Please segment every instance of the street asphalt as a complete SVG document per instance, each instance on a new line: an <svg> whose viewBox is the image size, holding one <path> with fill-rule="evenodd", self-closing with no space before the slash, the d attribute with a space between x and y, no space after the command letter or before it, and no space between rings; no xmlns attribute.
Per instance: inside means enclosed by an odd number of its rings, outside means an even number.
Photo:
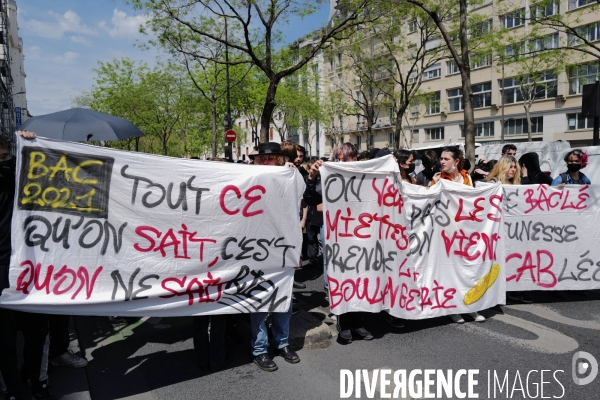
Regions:
<svg viewBox="0 0 600 400"><path fill-rule="evenodd" d="M600 375L591 383L582 386L575 384L572 375L573 354L583 350L600 361L600 291L579 292L532 292L533 304L498 306L481 313L489 319L484 323L468 322L462 325L454 324L446 317L417 321L409 321L403 329L393 328L386 323L383 314L369 314L364 322L375 338L371 341L355 341L348 345L338 344L335 339L312 343L297 349L302 362L288 365L280 356L274 358L280 369L274 372L262 372L252 362L247 325L241 316L230 320L228 341L234 355L233 362L224 370L212 373L198 370L194 363L191 318L156 318L130 319L127 324L114 325L105 317L74 317L73 349L79 345L90 364L82 370L54 369L51 375L52 388L58 398L67 399L298 399L340 399L340 370L365 370L360 397L353 391L350 398L368 398L365 384L370 387L370 378L384 369L406 370L407 375L417 369L451 370L454 375L460 370L478 370L474 392L481 398L527 398L600 399ZM326 323L332 324L333 318L328 314L319 270L299 271L297 279L307 283L307 289L295 291L302 307ZM372 398L380 398L395 388L391 377L391 390L375 385ZM494 374L498 377L500 385L507 379L501 392L497 384L494 397ZM425 393L407 393L404 398L425 398ZM467 391L466 377L460 381L460 390ZM593 367L587 360L588 369L578 376L585 377ZM444 398L459 398L455 390L453 396ZM418 383L411 387L418 390Z"/></svg>

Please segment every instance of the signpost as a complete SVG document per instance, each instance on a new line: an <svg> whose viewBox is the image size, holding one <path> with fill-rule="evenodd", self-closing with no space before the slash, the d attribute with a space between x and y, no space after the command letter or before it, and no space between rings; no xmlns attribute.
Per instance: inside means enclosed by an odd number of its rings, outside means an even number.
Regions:
<svg viewBox="0 0 600 400"><path fill-rule="evenodd" d="M225 138L228 143L228 148L229 160L232 161L232 155L233 157L232 148L232 143L236 140L237 136L236 132L232 129L228 129L225 134Z"/></svg>

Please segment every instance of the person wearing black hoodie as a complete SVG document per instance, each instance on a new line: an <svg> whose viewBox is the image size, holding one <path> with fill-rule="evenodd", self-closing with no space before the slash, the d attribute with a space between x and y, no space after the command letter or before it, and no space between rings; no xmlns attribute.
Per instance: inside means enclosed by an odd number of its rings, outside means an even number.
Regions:
<svg viewBox="0 0 600 400"><path fill-rule="evenodd" d="M521 184L545 184L550 185L552 182L552 178L541 171L539 162L539 158L538 154L534 152L530 152L525 154L520 157L519 162L521 169Z"/></svg>

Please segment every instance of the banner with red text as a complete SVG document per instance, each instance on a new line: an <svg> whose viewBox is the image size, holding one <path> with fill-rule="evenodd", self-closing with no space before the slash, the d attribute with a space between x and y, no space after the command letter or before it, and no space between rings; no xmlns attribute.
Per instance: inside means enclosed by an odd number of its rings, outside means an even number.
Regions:
<svg viewBox="0 0 600 400"><path fill-rule="evenodd" d="M0 306L23 310L69 314L137 316L168 316L239 313L262 311L285 311L289 309L294 268L299 265L302 237L299 225L299 204L304 188L301 174L288 167L256 166L173 158L44 139L26 141L18 138L17 180L12 227L12 255L10 269L10 286L0 297Z"/></svg>
<svg viewBox="0 0 600 400"><path fill-rule="evenodd" d="M500 184L477 188L444 181L429 189L400 182L397 163L390 156L366 162L327 163L321 168L329 293L331 311L336 314L352 311L378 312L384 310L397 317L409 319L420 319L452 314L478 311L505 302L505 277L502 214L503 192Z"/></svg>
<svg viewBox="0 0 600 400"><path fill-rule="evenodd" d="M504 218L506 245L507 290L519 291L536 290L577 290L600 289L600 186L567 185L561 189L544 185L533 185L513 186L505 185L505 209Z"/></svg>

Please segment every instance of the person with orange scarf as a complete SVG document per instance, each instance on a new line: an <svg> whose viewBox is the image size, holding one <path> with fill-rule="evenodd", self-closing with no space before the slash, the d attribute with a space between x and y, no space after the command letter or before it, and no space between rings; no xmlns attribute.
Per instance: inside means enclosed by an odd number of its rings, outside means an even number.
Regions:
<svg viewBox="0 0 600 400"><path fill-rule="evenodd" d="M442 179L464 184L469 186L473 186L471 178L468 171L463 170L465 159L462 151L458 148L454 146L443 147L440 159L440 163L442 171L434 175L431 185L432 187L434 185ZM476 312L465 314L477 322L484 322L486 318ZM464 318L459 314L448 315L452 321L456 323L461 324L465 322Z"/></svg>

